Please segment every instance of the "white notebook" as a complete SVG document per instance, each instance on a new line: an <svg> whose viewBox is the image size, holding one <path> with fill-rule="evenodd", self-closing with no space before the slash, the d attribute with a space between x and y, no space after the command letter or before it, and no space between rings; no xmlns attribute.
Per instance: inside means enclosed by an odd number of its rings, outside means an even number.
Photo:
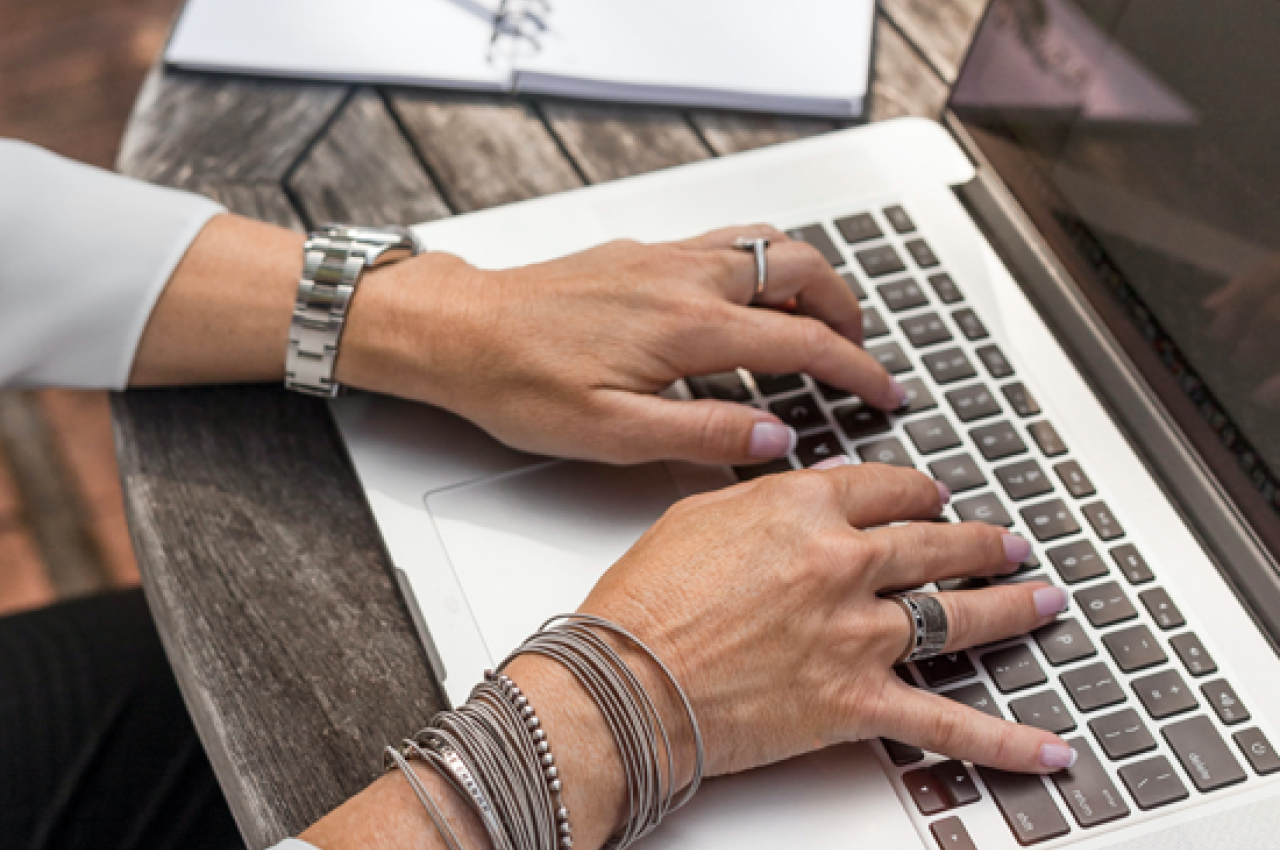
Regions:
<svg viewBox="0 0 1280 850"><path fill-rule="evenodd" d="M297 78L417 85L488 91L514 91L593 99L778 112L841 118L861 117L868 88L875 0L508 0L499 7L483 0L188 0L165 55L171 65L189 69Z"/></svg>

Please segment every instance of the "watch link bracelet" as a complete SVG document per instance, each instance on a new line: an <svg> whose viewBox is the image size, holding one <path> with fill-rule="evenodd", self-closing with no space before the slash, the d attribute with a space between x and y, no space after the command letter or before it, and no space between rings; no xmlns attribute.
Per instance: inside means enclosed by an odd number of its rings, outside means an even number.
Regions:
<svg viewBox="0 0 1280 850"><path fill-rule="evenodd" d="M342 390L334 376L339 344L351 300L365 270L395 262L422 253L422 245L407 227L359 227L326 223L308 237L304 247L304 270L299 285L290 328L285 367L285 388L308 394L328 398L337 396Z"/></svg>

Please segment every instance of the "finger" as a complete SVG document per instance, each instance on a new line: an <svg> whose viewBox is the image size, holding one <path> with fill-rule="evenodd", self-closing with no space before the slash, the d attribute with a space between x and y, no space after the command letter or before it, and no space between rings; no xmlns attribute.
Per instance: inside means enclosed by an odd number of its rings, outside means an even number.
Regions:
<svg viewBox="0 0 1280 850"><path fill-rule="evenodd" d="M868 528L901 521L933 519L937 517L944 503L945 489L928 476L918 471L880 464L860 464L832 469L823 473L834 487L836 500L851 525L857 528Z"/></svg>
<svg viewBox="0 0 1280 850"><path fill-rule="evenodd" d="M873 356L819 321L772 311L730 306L727 318L705 324L684 354L682 366L688 374L712 374L740 366L756 372L774 374L807 373L817 380L853 393L873 406L887 410L896 409L906 402L906 391Z"/></svg>
<svg viewBox="0 0 1280 850"><path fill-rule="evenodd" d="M1034 727L1015 724L989 715L941 696L914 689L896 680L891 686L893 693L886 701L892 705L881 725L885 736L954 758L1008 771L1046 774L1075 765L1075 754L1060 737Z"/></svg>
<svg viewBox="0 0 1280 850"><path fill-rule="evenodd" d="M968 522L956 524L916 523L873 530L868 534L880 555L877 566L881 589L917 587L926 583L951 578L1008 574L1016 571L1031 555L1031 546L1026 539L985 523Z"/></svg>
<svg viewBox="0 0 1280 850"><path fill-rule="evenodd" d="M722 250L731 249L739 238L747 239L766 238L774 245L793 241L787 234L768 224L758 223L748 225L734 226L713 230L692 238L676 242L679 246L697 250Z"/></svg>
<svg viewBox="0 0 1280 850"><path fill-rule="evenodd" d="M614 434L615 443L609 458L618 462L635 463L661 459L683 460L708 464L750 465L784 457L794 450L797 439L796 432L765 411L739 404L714 400L676 401L655 396L616 391L609 398L610 431Z"/></svg>
<svg viewBox="0 0 1280 850"><path fill-rule="evenodd" d="M1026 582L971 590L936 593L934 597L942 604L947 617L947 641L941 652L948 653L1022 635L1048 624L1067 608L1068 598L1064 589L1042 582ZM901 645L906 646L909 639L914 636L914 625L903 611L901 615L902 638ZM884 604L901 609L898 603L882 599Z"/></svg>

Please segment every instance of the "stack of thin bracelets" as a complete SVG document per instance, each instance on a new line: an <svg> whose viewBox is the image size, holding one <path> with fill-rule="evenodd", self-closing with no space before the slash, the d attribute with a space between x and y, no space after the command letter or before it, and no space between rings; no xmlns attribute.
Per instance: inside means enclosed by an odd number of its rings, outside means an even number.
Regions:
<svg viewBox="0 0 1280 850"><path fill-rule="evenodd" d="M627 789L628 817L624 828L609 841L608 850L621 850L655 829L666 815L685 804L697 792L704 770L704 747L696 717L682 688L661 660L627 630L601 618L573 613L552 618L477 686L464 706L437 714L428 727L404 742L402 751L387 747L384 762L386 769L401 769L451 850L463 850L458 838L407 761L418 758L433 767L475 811L495 850L571 850L573 843L570 815L562 800L562 785L551 748L534 708L516 684L501 672L520 654L539 654L566 666L594 700L605 719L621 756ZM696 752L692 780L677 798L671 738L654 703L639 680L602 633L611 633L640 649L664 673L686 712Z"/></svg>

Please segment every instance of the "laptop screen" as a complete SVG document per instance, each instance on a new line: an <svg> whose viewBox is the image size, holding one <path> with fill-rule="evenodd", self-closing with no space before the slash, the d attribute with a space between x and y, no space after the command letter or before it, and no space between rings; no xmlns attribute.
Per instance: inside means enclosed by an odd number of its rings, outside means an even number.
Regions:
<svg viewBox="0 0 1280 850"><path fill-rule="evenodd" d="M1280 195L1280 1L1264 0L992 0L952 94L950 105L1049 242L1215 474L1275 556L1280 557Z"/></svg>

